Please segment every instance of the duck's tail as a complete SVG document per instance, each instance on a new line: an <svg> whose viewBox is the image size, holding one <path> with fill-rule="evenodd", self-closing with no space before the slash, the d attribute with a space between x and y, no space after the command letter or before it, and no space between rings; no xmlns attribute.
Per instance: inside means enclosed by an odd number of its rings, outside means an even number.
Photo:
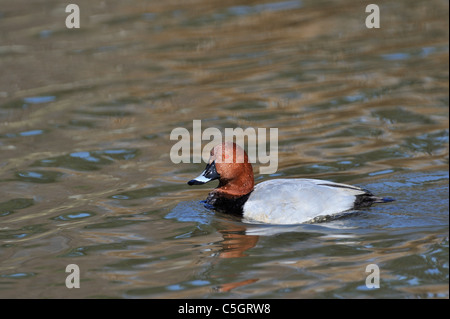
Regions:
<svg viewBox="0 0 450 319"><path fill-rule="evenodd" d="M354 203L354 209L359 208L368 207L375 203L385 203L395 201L395 199L388 197L379 197L372 194L371 192L367 191L366 193L362 194L356 196L356 199Z"/></svg>

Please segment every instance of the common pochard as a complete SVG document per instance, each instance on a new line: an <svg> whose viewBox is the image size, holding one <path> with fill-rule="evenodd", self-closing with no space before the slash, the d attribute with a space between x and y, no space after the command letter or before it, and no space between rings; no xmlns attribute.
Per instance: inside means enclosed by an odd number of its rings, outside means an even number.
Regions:
<svg viewBox="0 0 450 319"><path fill-rule="evenodd" d="M189 185L200 185L218 179L219 186L210 192L206 200L207 204L213 206L216 210L227 213L241 214L248 221L276 224L297 224L312 221L323 216L331 216L351 210L370 206L374 203L385 203L393 199L377 197L367 190L354 186L322 180L298 178L294 179L275 179L262 182L255 186L252 166L245 151L235 143L225 142L214 147L211 151L209 161L204 171L196 178L188 182Z"/></svg>

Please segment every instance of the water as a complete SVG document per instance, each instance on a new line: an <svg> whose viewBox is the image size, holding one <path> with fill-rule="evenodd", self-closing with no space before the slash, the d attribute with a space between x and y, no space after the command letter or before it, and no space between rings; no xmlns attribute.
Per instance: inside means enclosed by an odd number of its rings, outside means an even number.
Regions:
<svg viewBox="0 0 450 319"><path fill-rule="evenodd" d="M66 29L64 5L56 1L37 2L17 1L0 6L0 223L0 298L448 298L448 100L448 1L399 1L381 4L381 29L365 28L365 7L352 1L263 1L235 2L211 1L168 2L112 1L95 3L80 0L81 29ZM169 156L171 147L170 132L178 126L192 130L193 119L202 120L203 127L279 128L279 165L276 174L256 176L256 182L281 177L319 178L362 186L381 196L395 197L396 201L321 223L283 226L248 224L236 217L213 212L201 203L214 183L194 188L185 184L203 170L204 164L172 163ZM81 274L81 289L66 289L66 265L78 264ZM366 288L367 265L376 264L380 271L380 289Z"/></svg>

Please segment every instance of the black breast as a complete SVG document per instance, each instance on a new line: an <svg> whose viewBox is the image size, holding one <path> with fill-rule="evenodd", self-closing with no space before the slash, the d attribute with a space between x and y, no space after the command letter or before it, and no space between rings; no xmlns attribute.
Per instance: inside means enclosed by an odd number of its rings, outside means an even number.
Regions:
<svg viewBox="0 0 450 319"><path fill-rule="evenodd" d="M245 203L248 199L251 193L241 196L225 196L216 192L210 192L206 200L206 203L213 206L216 210L225 213L240 215L244 214L243 213L243 207Z"/></svg>

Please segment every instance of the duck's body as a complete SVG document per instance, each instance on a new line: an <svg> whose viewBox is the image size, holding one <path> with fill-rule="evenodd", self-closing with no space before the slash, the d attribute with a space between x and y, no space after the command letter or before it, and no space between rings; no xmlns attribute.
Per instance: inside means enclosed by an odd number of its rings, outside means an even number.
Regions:
<svg viewBox="0 0 450 319"><path fill-rule="evenodd" d="M253 172L245 152L234 143L224 143L212 149L210 161L205 170L200 176L188 183L192 185L204 183L214 179L219 179L219 186L209 194L206 202L222 212L242 214L244 218L253 221L274 224L296 224L310 221L320 216L335 215L353 209L369 206L374 203L381 203L389 200L375 196L370 192L361 188L350 185L315 179L276 179L262 182L254 186ZM235 161L231 163L225 163L225 158L230 158L230 154Z"/></svg>
<svg viewBox="0 0 450 319"><path fill-rule="evenodd" d="M311 179L275 179L258 184L243 207L244 217L248 219L274 224L292 224L303 223L323 215L334 215L348 210L370 205L371 203L382 201L370 193L360 188L321 180Z"/></svg>

